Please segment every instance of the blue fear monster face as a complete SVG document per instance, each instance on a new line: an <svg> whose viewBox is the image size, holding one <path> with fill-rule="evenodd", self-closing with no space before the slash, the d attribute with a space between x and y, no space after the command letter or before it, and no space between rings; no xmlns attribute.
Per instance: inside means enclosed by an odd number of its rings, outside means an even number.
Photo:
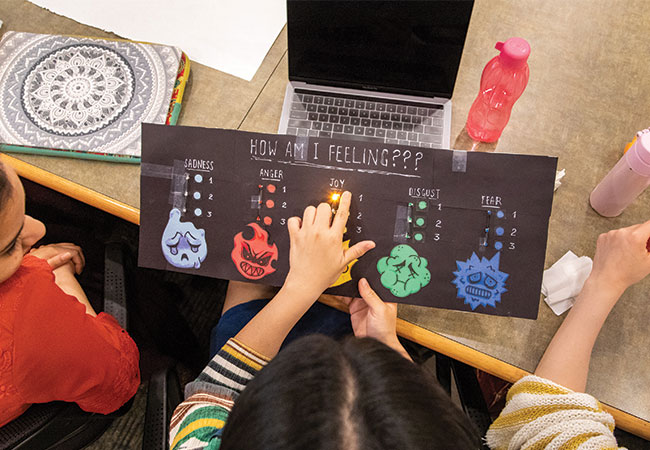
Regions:
<svg viewBox="0 0 650 450"><path fill-rule="evenodd" d="M161 242L162 252L165 258L172 266L180 268L200 268L201 264L205 259L207 254L207 245L205 239L205 233L204 229L198 229L190 222L180 222L181 211L174 207L170 212L169 220L163 233Z"/></svg>
<svg viewBox="0 0 650 450"><path fill-rule="evenodd" d="M457 261L458 270L453 272L456 277L453 283L457 288L457 298L464 298L464 303L470 305L473 311L479 305L496 307L496 303L500 302L502 293L506 292L505 281L509 275L503 272L499 271L499 266L500 252L497 252L490 260L484 257L480 258L474 253L466 262Z"/></svg>
<svg viewBox="0 0 650 450"><path fill-rule="evenodd" d="M416 293L430 282L431 276L427 266L427 260L419 255L413 248L408 245L402 244L394 247L391 251L390 256L384 257L379 260L377 264L377 269L381 276L381 282L383 286L390 290L394 296L402 298Z"/></svg>

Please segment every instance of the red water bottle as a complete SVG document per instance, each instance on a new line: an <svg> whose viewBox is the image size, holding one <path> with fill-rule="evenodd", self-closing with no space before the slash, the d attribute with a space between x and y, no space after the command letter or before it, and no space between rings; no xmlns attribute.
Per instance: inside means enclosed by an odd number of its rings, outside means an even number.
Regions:
<svg viewBox="0 0 650 450"><path fill-rule="evenodd" d="M512 107L523 92L527 84L529 76L529 68L527 62L530 51L530 46L527 41L521 38L511 38L504 42L498 42L495 47L501 53L488 62L484 69L482 74L479 94L470 109L466 125L466 129L470 137L475 141L492 142L498 140L510 117Z"/></svg>

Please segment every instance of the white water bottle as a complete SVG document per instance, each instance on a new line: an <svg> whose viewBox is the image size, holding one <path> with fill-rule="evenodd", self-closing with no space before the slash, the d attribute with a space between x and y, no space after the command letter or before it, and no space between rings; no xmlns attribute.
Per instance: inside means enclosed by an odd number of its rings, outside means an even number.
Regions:
<svg viewBox="0 0 650 450"><path fill-rule="evenodd" d="M590 204L595 211L604 217L614 217L620 215L626 207L636 199L650 184L650 130L646 129L637 133L636 141L591 193L590 198Z"/></svg>

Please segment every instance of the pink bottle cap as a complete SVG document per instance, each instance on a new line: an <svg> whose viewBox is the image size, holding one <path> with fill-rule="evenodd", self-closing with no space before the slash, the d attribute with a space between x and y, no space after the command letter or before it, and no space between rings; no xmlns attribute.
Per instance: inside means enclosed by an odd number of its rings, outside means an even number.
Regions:
<svg viewBox="0 0 650 450"><path fill-rule="evenodd" d="M501 52L500 56L503 64L508 66L519 67L526 63L531 51L529 43L525 39L516 37L514 38L510 38L504 42L497 42L495 48Z"/></svg>
<svg viewBox="0 0 650 450"><path fill-rule="evenodd" d="M634 145L625 153L629 166L638 174L646 177L650 177L650 133L645 133L638 135Z"/></svg>

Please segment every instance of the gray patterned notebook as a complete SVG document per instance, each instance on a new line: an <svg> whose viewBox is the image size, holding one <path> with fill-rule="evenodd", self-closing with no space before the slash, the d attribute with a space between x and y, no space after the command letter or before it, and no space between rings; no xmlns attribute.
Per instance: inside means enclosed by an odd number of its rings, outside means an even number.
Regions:
<svg viewBox="0 0 650 450"><path fill-rule="evenodd" d="M47 35L7 31L0 42L0 150L9 152L14 151L136 162L140 160L140 141L141 123L170 124L170 105L178 79L187 80L187 69L182 52L177 48L169 46L68 36Z"/></svg>

